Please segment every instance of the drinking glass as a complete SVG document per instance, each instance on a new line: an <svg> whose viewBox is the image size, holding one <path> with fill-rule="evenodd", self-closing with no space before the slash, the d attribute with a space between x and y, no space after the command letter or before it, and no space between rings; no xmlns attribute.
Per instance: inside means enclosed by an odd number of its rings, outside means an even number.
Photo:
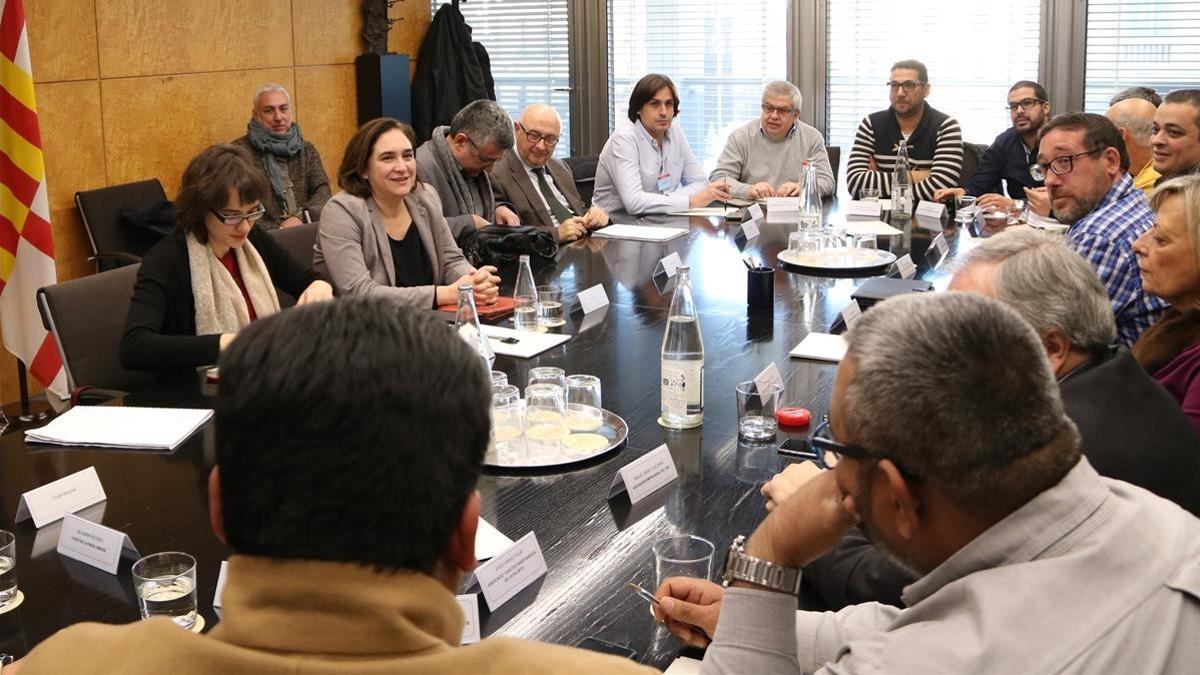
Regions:
<svg viewBox="0 0 1200 675"><path fill-rule="evenodd" d="M753 380L737 384L736 391L738 430L739 438L752 441L763 441L772 439L776 436L777 424L775 414L779 399L782 393L782 387L775 382L759 388Z"/></svg>
<svg viewBox="0 0 1200 675"><path fill-rule="evenodd" d="M501 385L507 385L508 381L507 374L501 371L493 370L491 372L491 382L493 387Z"/></svg>
<svg viewBox="0 0 1200 675"><path fill-rule="evenodd" d="M554 384L559 386L561 390L565 392L566 388L566 378L563 368L548 366L532 368L529 373L528 385L543 383ZM526 396L528 399L528 390Z"/></svg>
<svg viewBox="0 0 1200 675"><path fill-rule="evenodd" d="M552 284L537 287L538 301L538 325L548 327L564 326L566 322L562 299L563 292L560 286Z"/></svg>
<svg viewBox="0 0 1200 675"><path fill-rule="evenodd" d="M803 243L805 240L805 233L801 231L797 231L788 233L788 250L794 253L798 254L802 251Z"/></svg>
<svg viewBox="0 0 1200 675"><path fill-rule="evenodd" d="M521 405L520 392L516 386L506 384L493 386L492 409L492 435L497 458L501 464L514 464L520 461L524 446L522 437L524 430L524 423Z"/></svg>
<svg viewBox="0 0 1200 675"><path fill-rule="evenodd" d="M863 201L878 202L880 195L879 190L875 188L862 188L859 193L859 200Z"/></svg>
<svg viewBox="0 0 1200 675"><path fill-rule="evenodd" d="M856 241L856 247L862 249L877 249L878 247L877 236L870 234L865 234L858 237Z"/></svg>
<svg viewBox="0 0 1200 675"><path fill-rule="evenodd" d="M525 426L525 448L530 462L535 464L550 462L560 454L562 438L571 433L565 422L564 388L556 384L546 383L534 383L526 387Z"/></svg>
<svg viewBox="0 0 1200 675"><path fill-rule="evenodd" d="M135 562L131 570L142 617L146 619L156 616L165 616L181 627L190 630L197 622L196 581L196 560L190 554L179 552L163 552L146 556Z"/></svg>
<svg viewBox="0 0 1200 675"><path fill-rule="evenodd" d="M714 546L710 541L695 535L683 535L658 540L653 546L656 568L656 587L669 577L680 576L707 580L711 575Z"/></svg>
<svg viewBox="0 0 1200 675"><path fill-rule="evenodd" d="M603 424L603 420L600 378L592 375L576 374L567 377L566 401L567 405L566 423L572 431L592 431L598 428Z"/></svg>
<svg viewBox="0 0 1200 675"><path fill-rule="evenodd" d="M0 529L0 610L7 608L9 604L15 600L18 590L16 564L16 554L15 535L11 532Z"/></svg>

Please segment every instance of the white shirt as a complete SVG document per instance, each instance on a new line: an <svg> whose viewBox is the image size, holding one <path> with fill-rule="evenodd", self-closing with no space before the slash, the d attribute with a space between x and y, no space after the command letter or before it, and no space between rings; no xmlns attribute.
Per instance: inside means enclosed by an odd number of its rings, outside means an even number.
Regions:
<svg viewBox="0 0 1200 675"><path fill-rule="evenodd" d="M535 191L541 202L546 208L555 227L560 224L546 200L539 187L539 180L535 168L531 167L518 152L514 151L526 172L535 189ZM570 211L572 209L569 202L557 187L550 171L543 165L542 169L543 173L552 193L559 202Z"/></svg>
<svg viewBox="0 0 1200 675"><path fill-rule="evenodd" d="M683 133L674 124L669 128L661 146L638 120L616 130L605 144L598 161L593 204L608 212L623 210L634 215L671 212L688 209L690 197L702 191L707 185L706 174L696 159Z"/></svg>

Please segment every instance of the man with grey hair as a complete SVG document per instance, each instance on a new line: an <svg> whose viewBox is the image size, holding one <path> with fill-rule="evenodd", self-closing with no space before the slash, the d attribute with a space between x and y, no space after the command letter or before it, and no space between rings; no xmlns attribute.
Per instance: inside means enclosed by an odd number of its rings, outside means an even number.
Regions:
<svg viewBox="0 0 1200 675"><path fill-rule="evenodd" d="M1117 128L1125 144L1130 161L1128 173L1133 177L1134 187L1143 191L1148 196L1154 189L1155 183L1160 175L1154 168L1151 141L1154 131L1154 120L1157 109L1152 103L1142 98L1130 97L1120 100L1109 107L1105 115Z"/></svg>
<svg viewBox="0 0 1200 675"><path fill-rule="evenodd" d="M1122 90L1113 95L1109 102L1110 106L1117 104L1118 102L1130 99L1139 99L1147 101L1157 108L1162 102L1162 98L1153 88L1142 86L1133 86Z"/></svg>
<svg viewBox="0 0 1200 675"><path fill-rule="evenodd" d="M521 223L515 212L506 205L496 202L488 173L504 152L514 145L512 121L502 107L494 101L482 99L468 104L455 115L450 125L436 127L430 139L417 148L416 161L420 180L433 186L441 200L443 214L455 239L461 241L470 233L493 223L515 227Z"/></svg>
<svg viewBox="0 0 1200 675"><path fill-rule="evenodd" d="M269 180L274 198L263 199L263 206L266 212L257 225L266 229L289 227L318 220L322 209L331 196L328 178L317 149L302 137L299 125L293 121L293 110L290 95L282 85L272 83L262 86L254 97L251 119L247 126L247 134L233 141L251 152Z"/></svg>
<svg viewBox="0 0 1200 675"><path fill-rule="evenodd" d="M795 196L801 192L802 168L805 163L815 166L817 171L817 189L821 196L832 195L836 187L823 136L815 128L799 120L802 98L799 89L787 81L773 81L765 86L762 95L760 118L746 123L731 133L710 177L710 182L727 181L734 197L753 200L775 196Z"/></svg>
<svg viewBox="0 0 1200 675"><path fill-rule="evenodd" d="M972 293L911 294L882 302L865 314L847 334L848 350L838 370L827 421L812 433L814 450L837 466L804 484L772 512L748 539L738 538L731 547L724 574L727 589L702 579L669 578L659 587L655 613L675 633L694 645L705 642L697 627L714 638L705 655L705 672L1084 672L1188 672L1200 658L1200 578L1200 521L1170 502L1126 483L1101 478L1079 451L1079 435L1064 410L1042 342L1027 322L1004 304ZM857 522L875 545L923 576L904 590L905 610L869 602L834 613L795 611L798 568L819 556Z"/></svg>

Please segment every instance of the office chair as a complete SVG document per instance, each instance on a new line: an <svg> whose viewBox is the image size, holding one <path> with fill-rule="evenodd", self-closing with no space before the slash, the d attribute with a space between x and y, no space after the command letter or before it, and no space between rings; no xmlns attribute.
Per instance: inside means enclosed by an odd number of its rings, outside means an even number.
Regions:
<svg viewBox="0 0 1200 675"><path fill-rule="evenodd" d="M134 229L123 223L121 212L126 209L148 209L168 201L159 179L151 179L75 193L75 201L87 232L98 271L105 271L140 261L139 254L158 240L148 234Z"/></svg>

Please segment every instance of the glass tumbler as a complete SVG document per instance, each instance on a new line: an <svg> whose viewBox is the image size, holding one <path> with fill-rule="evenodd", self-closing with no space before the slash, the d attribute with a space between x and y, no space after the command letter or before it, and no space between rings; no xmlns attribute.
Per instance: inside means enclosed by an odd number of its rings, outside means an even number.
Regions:
<svg viewBox="0 0 1200 675"><path fill-rule="evenodd" d="M132 572L141 615L145 619L164 615L182 628L191 629L197 621L196 582L196 559L189 554L180 552L163 552L146 556L133 563Z"/></svg>

